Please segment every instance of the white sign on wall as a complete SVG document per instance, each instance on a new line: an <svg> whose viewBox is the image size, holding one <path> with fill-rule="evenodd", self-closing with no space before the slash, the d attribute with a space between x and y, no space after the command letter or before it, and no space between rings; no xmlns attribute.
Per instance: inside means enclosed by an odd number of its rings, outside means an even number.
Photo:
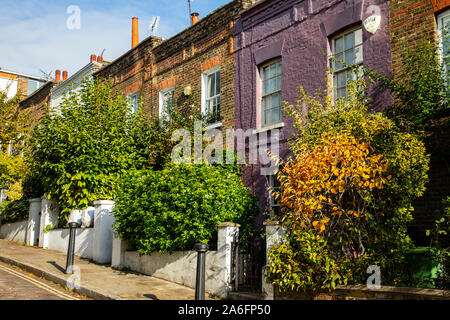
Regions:
<svg viewBox="0 0 450 320"><path fill-rule="evenodd" d="M363 23L365 28L369 33L374 34L376 33L380 26L381 20L381 16L377 15L373 15L364 20L364 22Z"/></svg>
<svg viewBox="0 0 450 320"><path fill-rule="evenodd" d="M374 34L376 33L380 26L381 22L381 10L379 6L375 5L370 5L367 9L367 13L372 15L365 19L363 23L364 27L369 33Z"/></svg>

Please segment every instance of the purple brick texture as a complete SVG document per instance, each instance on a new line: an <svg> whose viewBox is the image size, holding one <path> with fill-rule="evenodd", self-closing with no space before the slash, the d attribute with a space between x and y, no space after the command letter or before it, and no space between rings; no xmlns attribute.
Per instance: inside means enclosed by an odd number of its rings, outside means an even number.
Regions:
<svg viewBox="0 0 450 320"><path fill-rule="evenodd" d="M371 5L379 6L381 17L381 26L375 34L371 34L363 28L363 59L365 65L389 77L391 73L389 16L388 1L378 0L264 0L242 12L235 22L234 35L236 72L235 77L235 128L246 130L252 128L257 130L257 109L261 107L258 95L259 66L273 58L282 58L282 100L293 105L298 98L297 88L302 85L310 95L317 89L325 87L326 70L329 66L327 56L330 52L331 40L334 36L355 26L362 26L362 22L373 13L367 11ZM260 165L245 167L243 181L259 198L259 205L261 213L256 225L260 226L269 207L268 192L268 178L260 174ZM371 110L381 110L392 103L392 98L388 91L374 87L368 90L368 96L372 99ZM292 123L283 116L282 141L280 147L281 158L287 158L290 154L285 140L292 134Z"/></svg>

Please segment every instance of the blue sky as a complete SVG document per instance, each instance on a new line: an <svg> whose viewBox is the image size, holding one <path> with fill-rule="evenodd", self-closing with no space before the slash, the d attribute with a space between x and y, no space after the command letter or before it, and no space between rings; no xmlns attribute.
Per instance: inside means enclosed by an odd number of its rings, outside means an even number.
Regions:
<svg viewBox="0 0 450 320"><path fill-rule="evenodd" d="M149 35L148 27L153 16L160 16L160 24L156 35L165 38L169 38L189 26L188 7L187 0L99 0L95 1L81 0L0 0L0 7L2 11L0 18L0 68L36 75L41 75L40 69L54 74L55 69L67 70L70 76L89 62L90 54L99 55L105 48L104 59L111 62L131 48L131 18L135 16L139 18L140 41ZM192 5L192 11L199 13L201 18L232 0L193 0ZM72 5L79 6L81 13L81 25L80 29L71 30L67 28L67 21L71 15L67 13L67 8Z"/></svg>

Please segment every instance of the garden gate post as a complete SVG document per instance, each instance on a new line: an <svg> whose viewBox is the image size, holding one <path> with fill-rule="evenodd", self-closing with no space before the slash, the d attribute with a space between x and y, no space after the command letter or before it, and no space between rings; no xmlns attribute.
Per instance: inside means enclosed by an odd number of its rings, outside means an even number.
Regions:
<svg viewBox="0 0 450 320"><path fill-rule="evenodd" d="M25 242L29 245L33 246L37 246L39 241L40 221L41 202L41 198L29 199L30 206L29 209L29 215Z"/></svg>
<svg viewBox="0 0 450 320"><path fill-rule="evenodd" d="M59 210L57 206L53 200L50 200L45 197L41 197L41 205L40 209L41 213L40 220L39 243L39 247L45 248L49 248L49 234L44 232L45 228L50 225L56 227L58 224L59 214Z"/></svg>
<svg viewBox="0 0 450 320"><path fill-rule="evenodd" d="M229 222L225 222L220 224L219 223L218 242L217 249L219 256L223 259L222 262L225 272L224 277L224 281L227 293L232 290L232 280L234 272L232 258L233 260L232 244L235 238L239 236L239 226L241 225Z"/></svg>
<svg viewBox="0 0 450 320"><path fill-rule="evenodd" d="M270 264L269 263L268 251L276 244L280 243L283 239L285 231L278 221L268 221L264 222L266 234L266 265ZM273 285L266 282L266 272L263 268L262 283L262 293L265 300L274 300L274 294Z"/></svg>
<svg viewBox="0 0 450 320"><path fill-rule="evenodd" d="M124 267L124 262L126 247L126 242L120 239L118 234L116 230L113 233L112 255L111 267L120 270Z"/></svg>
<svg viewBox="0 0 450 320"><path fill-rule="evenodd" d="M105 200L99 200L94 202L95 211L94 220L93 253L93 260L100 264L106 264L111 263L112 257L113 234L114 214L113 210L115 205L115 201Z"/></svg>

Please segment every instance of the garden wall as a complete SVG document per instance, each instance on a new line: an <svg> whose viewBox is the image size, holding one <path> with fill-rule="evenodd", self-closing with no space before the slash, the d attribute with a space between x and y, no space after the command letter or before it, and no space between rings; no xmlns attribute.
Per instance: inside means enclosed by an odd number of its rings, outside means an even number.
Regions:
<svg viewBox="0 0 450 320"><path fill-rule="evenodd" d="M84 258L89 259L93 259L93 239L94 229L90 228L86 229L79 228L76 230L75 255ZM69 239L69 229L58 229L56 230L52 230L48 232L48 245L47 249L59 251L65 253L67 252L67 247Z"/></svg>
<svg viewBox="0 0 450 320"><path fill-rule="evenodd" d="M30 200L29 216L28 220L14 223L0 224L0 238L23 243L33 246L54 250L66 253L67 251L69 239L69 229L53 229L58 223L59 210L57 206L53 205L53 202L43 197ZM94 202L95 210L93 227L89 228L77 228L75 242L75 255L83 258L90 259L100 264L111 264L112 252L114 214L113 210L115 202L103 200Z"/></svg>
<svg viewBox="0 0 450 320"><path fill-rule="evenodd" d="M195 288L197 263L197 251L181 251L170 254L153 253L150 255L141 255L137 252L131 251L126 251L126 244L115 236L113 244L113 259L112 266L119 269L127 269L177 283L188 287ZM205 272L205 289L208 293L226 298L231 289L231 245L233 238L238 232L239 225L231 223L224 223L219 225L217 251L209 251L206 253Z"/></svg>
<svg viewBox="0 0 450 320"><path fill-rule="evenodd" d="M0 238L2 239L6 239L12 241L24 243L26 240L26 236L28 224L28 223L27 219L23 221L12 223L7 223L0 225Z"/></svg>

